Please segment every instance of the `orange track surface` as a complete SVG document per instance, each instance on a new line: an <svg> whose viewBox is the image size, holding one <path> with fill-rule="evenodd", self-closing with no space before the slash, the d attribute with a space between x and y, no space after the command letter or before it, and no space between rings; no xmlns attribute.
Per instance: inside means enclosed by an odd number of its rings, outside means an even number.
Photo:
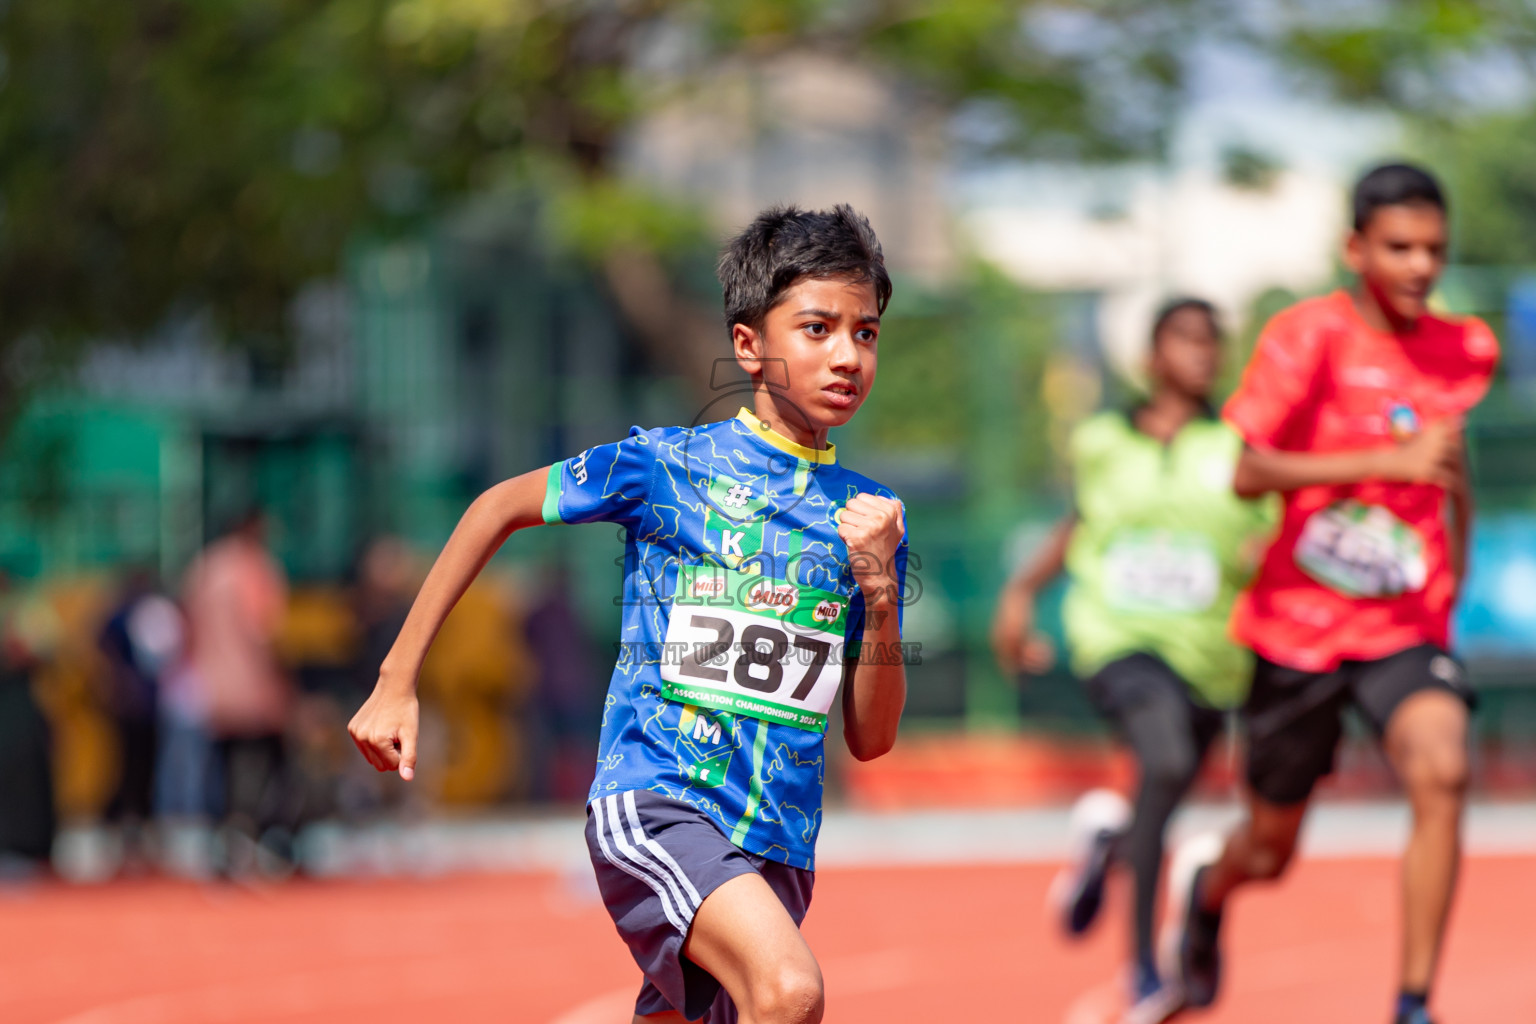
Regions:
<svg viewBox="0 0 1536 1024"><path fill-rule="evenodd" d="M98 889L49 886L0 891L0 1021L87 1024L185 1024L189 1022L453 1021L525 1024L628 1022L625 1006L639 976L584 879L539 875L456 877L442 880L302 883L262 890L165 882L129 883ZM1095 1020L1092 1010L1111 996L1123 942L1124 892L1116 892L1104 927L1085 943L1067 946L1050 931L1041 909L1052 868L1019 865L822 871L806 931L827 975L829 1024ZM1303 862L1282 885L1242 896L1230 919L1228 985L1222 1006L1186 1020L1250 1024L1384 1021L1393 991L1397 871L1389 860ZM1444 1024L1536 1020L1536 979L1530 923L1536 920L1536 859L1480 857L1468 864L1437 1002Z"/></svg>

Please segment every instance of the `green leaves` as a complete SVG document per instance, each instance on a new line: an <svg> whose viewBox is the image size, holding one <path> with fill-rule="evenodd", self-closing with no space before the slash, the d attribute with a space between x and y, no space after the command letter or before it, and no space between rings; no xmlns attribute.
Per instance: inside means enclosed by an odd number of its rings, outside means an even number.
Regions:
<svg viewBox="0 0 1536 1024"><path fill-rule="evenodd" d="M719 82L721 67L794 53L833 63L872 64L917 116L964 111L983 128L972 148L1074 159L1158 154L1180 105L1188 51L1202 37L1236 32L1264 52L1280 54L1339 96L1434 107L1447 95L1423 87L1446 62L1487 52L1536 53L1536 18L1527 5L1474 0L1404 0L1345 19L1326 8L1281 6L1262 30L1248 28L1237 0L1170 0L1133 4L1091 0L643 0L157 0L103 5L92 0L15 0L0 11L0 349L29 334L57 344L95 335L131 336L152 330L174 311L199 311L238 343L270 346L286 336L289 303L306 282L333 275L350 239L418 230L458 202L518 178L555 198L553 221L589 259L615 247L687 247L703 236L699 215L618 180L619 140L655 106Z"/></svg>
<svg viewBox="0 0 1536 1024"><path fill-rule="evenodd" d="M1280 32L1261 40L1323 84L1333 94L1347 100L1386 103L1408 113L1443 117L1465 106L1468 97L1457 88L1471 64L1507 56L1527 63L1536 52L1536 11L1527 3L1504 3L1497 0L1399 0L1342 14L1322 7L1295 14Z"/></svg>
<svg viewBox="0 0 1536 1024"><path fill-rule="evenodd" d="M1450 191L1454 255L1458 262L1499 266L1531 265L1536 262L1536 111L1518 111L1464 119L1452 125L1423 127L1414 146L1431 157L1437 170L1445 175Z"/></svg>

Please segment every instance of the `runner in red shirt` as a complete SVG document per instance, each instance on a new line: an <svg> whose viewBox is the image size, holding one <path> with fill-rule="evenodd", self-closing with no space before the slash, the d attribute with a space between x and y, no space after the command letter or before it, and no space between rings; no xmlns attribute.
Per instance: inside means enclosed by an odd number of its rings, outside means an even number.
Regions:
<svg viewBox="0 0 1536 1024"><path fill-rule="evenodd" d="M1247 705L1249 816L1223 843L1215 836L1192 842L1175 857L1173 933L1188 1006L1213 1003L1219 980L1218 933L1222 906L1233 889L1249 881L1278 878L1291 858L1313 785L1331 771L1345 707L1353 703L1374 727L1413 807L1414 827L1404 858L1405 904L1398 1024L1429 1024L1426 1003L1457 874L1460 821L1467 774L1467 721L1472 699L1462 667L1448 654L1448 618L1461 581L1472 509L1461 437L1461 419L1486 392L1497 359L1497 342L1481 320L1448 320L1428 313L1427 299L1445 263L1447 207L1437 182L1420 168L1391 164L1365 174L1354 191L1354 225L1344 251L1357 288L1300 303L1271 320L1224 415L1247 441L1233 484L1244 497L1274 490L1285 495L1283 526L1254 582L1234 608L1233 633L1259 655Z"/></svg>

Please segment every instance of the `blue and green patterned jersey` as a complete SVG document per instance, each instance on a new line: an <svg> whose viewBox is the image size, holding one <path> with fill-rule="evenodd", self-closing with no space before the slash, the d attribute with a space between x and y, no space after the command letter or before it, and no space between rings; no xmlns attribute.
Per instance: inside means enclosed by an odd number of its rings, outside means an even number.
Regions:
<svg viewBox="0 0 1536 1024"><path fill-rule="evenodd" d="M596 773L589 798L632 789L655 790L704 810L737 847L799 868L812 869L821 814L826 720L844 676L844 659L858 657L865 613L836 524L844 503L861 491L895 499L893 492L837 463L834 447L813 450L782 437L744 408L736 418L695 428L633 429L624 441L595 447L551 468L542 517L549 523L615 522L626 530L621 644L605 703ZM895 565L898 584L905 587L906 543L904 538ZM863 656L898 657L899 651L869 652Z"/></svg>

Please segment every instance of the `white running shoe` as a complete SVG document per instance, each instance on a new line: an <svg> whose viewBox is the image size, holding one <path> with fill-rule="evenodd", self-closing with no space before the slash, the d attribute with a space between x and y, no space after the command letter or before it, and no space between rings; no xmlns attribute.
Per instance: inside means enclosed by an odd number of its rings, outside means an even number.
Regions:
<svg viewBox="0 0 1536 1024"><path fill-rule="evenodd" d="M1179 845L1174 854L1170 871L1167 911L1160 941L1161 972L1180 989L1186 1006L1205 1007L1214 1002L1219 988L1221 963L1219 944L1220 912L1213 914L1201 909L1196 902L1196 887L1201 874L1220 859L1225 847L1226 836L1211 831L1194 836Z"/></svg>
<svg viewBox="0 0 1536 1024"><path fill-rule="evenodd" d="M1069 863L1052 883L1049 895L1050 906L1067 934L1075 938L1086 933L1098 916L1109 869L1115 858L1115 848L1128 827L1132 816L1131 804L1120 794L1109 789L1097 789L1084 794L1073 807L1069 821L1071 852Z"/></svg>

